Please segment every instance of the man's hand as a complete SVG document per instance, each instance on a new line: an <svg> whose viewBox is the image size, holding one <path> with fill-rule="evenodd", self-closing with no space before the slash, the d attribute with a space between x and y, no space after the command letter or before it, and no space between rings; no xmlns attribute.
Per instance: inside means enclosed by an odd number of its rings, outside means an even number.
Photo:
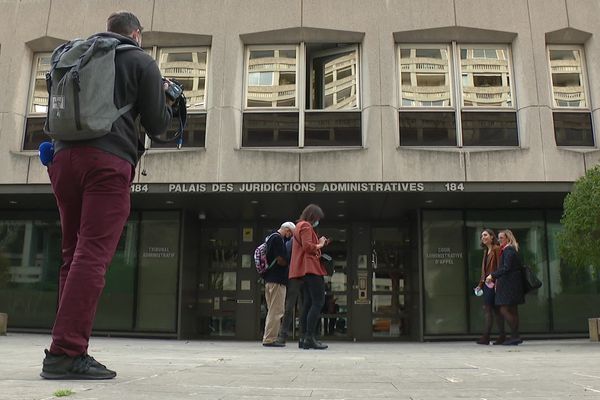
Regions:
<svg viewBox="0 0 600 400"><path fill-rule="evenodd" d="M172 83L169 79L165 78L162 79L167 82L163 82L163 90L166 92L170 84L172 84ZM166 104L170 107L172 107L174 103L174 101L167 96L165 96L166 102Z"/></svg>

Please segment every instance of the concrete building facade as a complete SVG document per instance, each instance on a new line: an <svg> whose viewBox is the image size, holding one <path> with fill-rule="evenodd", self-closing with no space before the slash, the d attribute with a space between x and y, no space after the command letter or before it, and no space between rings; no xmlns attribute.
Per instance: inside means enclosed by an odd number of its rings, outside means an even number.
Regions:
<svg viewBox="0 0 600 400"><path fill-rule="evenodd" d="M586 319L600 304L600 282L595 271L573 272L558 256L555 242L564 198L575 180L600 161L597 132L600 121L599 25L600 5L596 0L330 0L170 0L77 1L73 0L25 0L0 2L0 156L0 311L9 312L9 329L49 329L53 319L60 252L58 215L45 169L37 159L47 101L44 79L50 52L62 42L104 30L106 17L118 8L133 11L144 24L143 48L156 59L164 75L182 82L188 95L189 117L183 149L144 142L149 149L140 162L132 189L132 213L109 273L96 324L96 332L200 338L205 337L259 339L265 309L251 254L268 232L287 220L295 220L307 203L319 203L326 213L320 232L331 237L336 273L327 280L327 301L321 326L323 335L343 339L370 340L413 340L474 336L482 329L480 302L470 290L478 282L482 257L477 237L483 228L512 229L523 244L522 256L540 275L545 285L521 307L523 333L540 336L582 334L586 329Z"/></svg>

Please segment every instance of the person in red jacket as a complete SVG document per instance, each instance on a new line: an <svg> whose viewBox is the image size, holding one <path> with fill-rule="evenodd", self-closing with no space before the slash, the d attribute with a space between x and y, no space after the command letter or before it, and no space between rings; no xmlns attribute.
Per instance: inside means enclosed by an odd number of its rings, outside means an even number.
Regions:
<svg viewBox="0 0 600 400"><path fill-rule="evenodd" d="M303 278L304 283L303 287L304 301L301 322L302 348L307 349L326 349L328 346L316 340L316 331L321 311L325 301L325 287L324 276L328 275L320 261L321 249L328 243L328 239L322 236L319 239L314 229L324 217L324 213L320 207L314 204L309 204L303 211L296 225L290 266L289 279Z"/></svg>

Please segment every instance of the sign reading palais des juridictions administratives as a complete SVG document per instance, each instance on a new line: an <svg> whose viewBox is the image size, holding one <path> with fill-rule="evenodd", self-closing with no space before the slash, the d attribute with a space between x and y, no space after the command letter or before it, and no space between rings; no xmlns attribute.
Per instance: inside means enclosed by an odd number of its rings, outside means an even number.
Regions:
<svg viewBox="0 0 600 400"><path fill-rule="evenodd" d="M460 182L341 182L322 182L318 183L158 183L154 184L136 183L131 186L132 193L327 193L350 192L379 192L383 193L404 192L461 192L465 190L465 184Z"/></svg>

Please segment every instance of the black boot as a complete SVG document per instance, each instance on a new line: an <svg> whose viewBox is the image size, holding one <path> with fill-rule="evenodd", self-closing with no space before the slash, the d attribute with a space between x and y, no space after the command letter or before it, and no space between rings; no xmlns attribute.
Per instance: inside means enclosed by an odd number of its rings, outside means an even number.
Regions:
<svg viewBox="0 0 600 400"><path fill-rule="evenodd" d="M304 349L314 349L323 350L328 348L328 346L316 340L314 336L306 336L304 340Z"/></svg>
<svg viewBox="0 0 600 400"><path fill-rule="evenodd" d="M304 347L304 339L303 337L299 337L298 346L298 348L303 349Z"/></svg>

